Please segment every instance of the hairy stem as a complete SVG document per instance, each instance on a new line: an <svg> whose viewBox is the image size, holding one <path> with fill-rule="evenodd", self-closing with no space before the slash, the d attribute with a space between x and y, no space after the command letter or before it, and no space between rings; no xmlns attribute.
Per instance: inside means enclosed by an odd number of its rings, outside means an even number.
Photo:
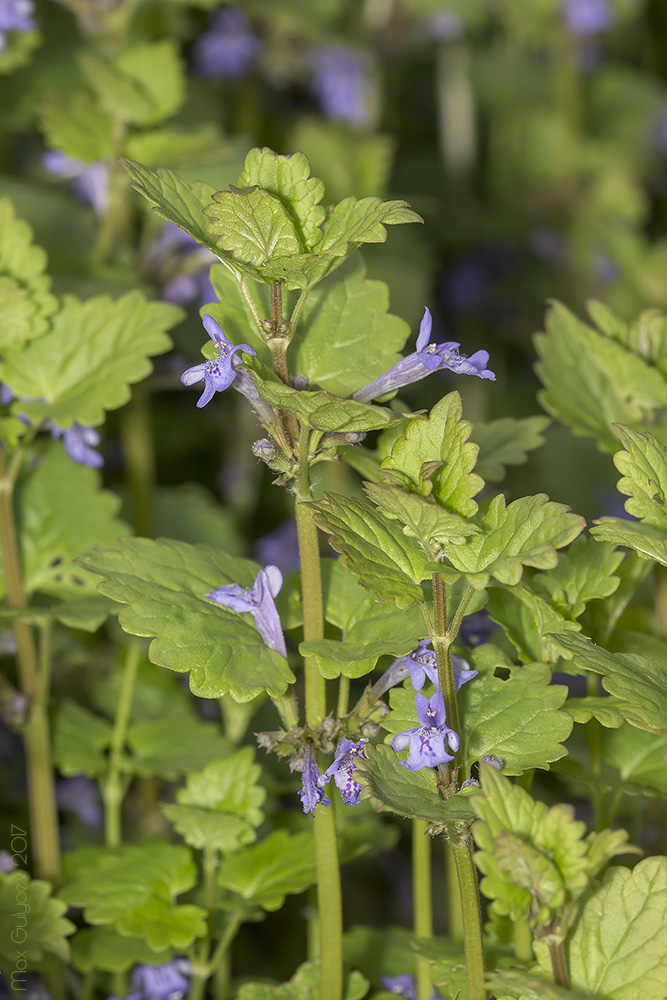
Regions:
<svg viewBox="0 0 667 1000"><path fill-rule="evenodd" d="M136 678L141 657L142 646L133 641L127 648L125 668L115 717L110 749L108 770L102 788L102 792L105 808L105 842L108 847L119 847L122 839L122 805L125 788L122 770L122 757L128 728Z"/></svg>
<svg viewBox="0 0 667 1000"><path fill-rule="evenodd" d="M453 849L453 844L451 840L446 840L444 844L447 903L448 935L454 942L463 943L463 920L457 873Z"/></svg>
<svg viewBox="0 0 667 1000"><path fill-rule="evenodd" d="M431 847L431 840L427 833L427 821L415 818L412 822L412 867L413 889L413 928L415 937L429 939L433 937L432 904ZM429 1000L432 994L432 988L429 959L417 955L416 964L418 1000Z"/></svg>
<svg viewBox="0 0 667 1000"><path fill-rule="evenodd" d="M448 726L459 734L459 719L451 651L452 641L449 636L447 625L446 587L440 575L434 572L432 579L433 585L434 615L434 632L432 639L437 662L439 687L444 699ZM451 765L451 770L455 769L460 762L457 753Z"/></svg>
<svg viewBox="0 0 667 1000"><path fill-rule="evenodd" d="M484 963L481 910L476 872L473 860L472 842L467 827L466 832L455 837L452 842L459 884L463 923L463 934L467 971L469 1000L485 1000L486 996L484 981Z"/></svg>

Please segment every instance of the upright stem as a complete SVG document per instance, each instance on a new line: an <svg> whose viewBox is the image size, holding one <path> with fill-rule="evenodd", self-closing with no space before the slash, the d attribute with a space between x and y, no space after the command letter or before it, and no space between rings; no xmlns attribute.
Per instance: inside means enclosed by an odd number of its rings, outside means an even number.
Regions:
<svg viewBox="0 0 667 1000"><path fill-rule="evenodd" d="M481 910L476 872L472 855L472 842L466 825L464 832L460 830L460 835L455 834L452 843L458 877L462 909L464 943L468 982L468 1000L485 1000L486 996L484 981L484 963Z"/></svg>
<svg viewBox="0 0 667 1000"><path fill-rule="evenodd" d="M434 633L432 640L437 662L439 686L444 698L448 726L459 734L459 718L453 669L451 648L452 642L448 634L447 623L446 588L444 582L438 573L432 575L434 608ZM459 764L457 754L450 768L454 769Z"/></svg>
<svg viewBox="0 0 667 1000"><path fill-rule="evenodd" d="M122 837L122 818L121 814L124 788L122 773L122 757L129 723L132 701L138 668L141 658L141 645L133 641L128 647L124 674L116 712L109 756L109 766L102 790L105 807L105 842L108 847L119 847Z"/></svg>
<svg viewBox="0 0 667 1000"><path fill-rule="evenodd" d="M663 640L667 638L667 567L660 564L656 564L654 570L654 602L659 635Z"/></svg>
<svg viewBox="0 0 667 1000"><path fill-rule="evenodd" d="M314 819L320 946L320 1000L341 1000L343 984L342 939L342 898L334 813L333 809L317 805ZM317 531L307 504L311 497L308 457L309 430L301 427L299 442L300 469L297 484L296 518L298 535L301 571L304 641L321 639L324 634L324 620L320 561ZM313 657L304 657L306 724L315 729L326 714L326 684Z"/></svg>
<svg viewBox="0 0 667 1000"><path fill-rule="evenodd" d="M415 937L430 939L433 935L432 906L431 850L431 840L427 833L427 821L415 817L412 823L413 926ZM432 994L432 988L429 959L417 955L416 963L418 1000L429 1000Z"/></svg>
<svg viewBox="0 0 667 1000"><path fill-rule="evenodd" d="M148 390L143 386L136 386L131 400L121 411L121 433L125 463L125 478L129 492L133 526L137 535L150 537L152 533L153 494L155 479L155 465L152 430L150 396Z"/></svg>
<svg viewBox="0 0 667 1000"><path fill-rule="evenodd" d="M447 839L444 844L445 854L445 867L447 902L448 934L451 940L458 943L464 943L462 909L452 839Z"/></svg>
<svg viewBox="0 0 667 1000"><path fill-rule="evenodd" d="M555 985L569 989L570 984L565 955L562 943L549 940L548 946L554 981Z"/></svg>
<svg viewBox="0 0 667 1000"><path fill-rule="evenodd" d="M47 708L49 693L48 671L40 676L40 672L32 628L25 622L15 619L13 626L17 649L18 674L21 690L29 705L24 731L29 808L35 876L57 884L60 877L60 857L57 814ZM2 551L7 599L10 609L19 610L27 607L20 562L17 531L13 507L13 479L4 471L4 454L0 450L0 546Z"/></svg>

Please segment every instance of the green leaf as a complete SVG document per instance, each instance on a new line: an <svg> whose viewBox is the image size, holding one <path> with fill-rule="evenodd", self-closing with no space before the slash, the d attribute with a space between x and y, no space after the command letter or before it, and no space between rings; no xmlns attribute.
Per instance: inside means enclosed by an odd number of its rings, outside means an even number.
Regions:
<svg viewBox="0 0 667 1000"><path fill-rule="evenodd" d="M247 982L242 985L238 994L238 1000L317 1000L320 996L320 975L319 962L309 962L302 964L289 982L273 986L266 983ZM352 971L347 978L343 1000L360 1000L368 992L369 983L358 971Z"/></svg>
<svg viewBox="0 0 667 1000"><path fill-rule="evenodd" d="M130 529L115 517L120 501L116 495L99 489L99 471L72 462L60 442L48 442L39 452L39 463L24 473L17 490L20 544L22 556L25 588L28 594L40 590L49 593L82 596L93 589L96 581L73 561L94 546L114 544L117 538Z"/></svg>
<svg viewBox="0 0 667 1000"><path fill-rule="evenodd" d="M505 478L506 466L524 464L527 460L528 453L544 445L543 432L550 423L549 418L537 416L518 419L510 417L497 419L489 422L478 422L473 425L469 439L480 447L475 468L476 473L488 482L499 483Z"/></svg>
<svg viewBox="0 0 667 1000"><path fill-rule="evenodd" d="M301 892L316 882L314 840L310 830L291 835L283 829L272 833L267 838L224 859L219 872L218 884L243 898L246 903L271 911L279 909L283 904L285 896Z"/></svg>
<svg viewBox="0 0 667 1000"><path fill-rule="evenodd" d="M260 362L270 370L272 366L271 353L267 344L258 331L255 319L243 294L239 277L225 264L215 264L210 271L210 279L220 302L207 304L205 312L210 315L218 322L230 341L235 344L247 343L256 350ZM269 289L264 285L254 282L245 288L260 315L270 315Z"/></svg>
<svg viewBox="0 0 667 1000"><path fill-rule="evenodd" d="M657 309L644 309L630 325L615 314L605 304L595 301L589 301L586 308L594 322L605 335L619 342L647 361L657 366L667 376L667 365L665 361L667 350L667 318L664 313Z"/></svg>
<svg viewBox="0 0 667 1000"><path fill-rule="evenodd" d="M322 227L322 235L320 241L313 246L314 253L327 252L342 256L346 256L363 243L381 243L387 240L386 226L423 221L404 201L383 201L379 198L369 196L360 200L349 197L327 210L327 217Z"/></svg>
<svg viewBox="0 0 667 1000"><path fill-rule="evenodd" d="M532 583L538 583L549 597L551 603L556 610L574 619L579 618L591 600L602 599L613 594L619 586L620 578L613 574L623 560L623 553L618 551L610 544L592 542L582 535L575 540L566 552L560 555L558 565L547 573L537 574Z"/></svg>
<svg viewBox="0 0 667 1000"><path fill-rule="evenodd" d="M242 555L245 550L245 542L238 529L237 519L230 508L222 506L210 490L199 483L183 483L173 486L161 486L154 491L153 522L155 535L192 543L207 543L224 549L233 555Z"/></svg>
<svg viewBox="0 0 667 1000"><path fill-rule="evenodd" d="M155 171L133 160L123 158L119 160L130 176L133 187L154 206L153 210L162 218L178 226L199 242L216 253L216 242L206 231L207 220L203 213L203 208L211 202L215 190L211 185L200 181L190 184L174 171L165 168Z"/></svg>
<svg viewBox="0 0 667 1000"><path fill-rule="evenodd" d="M480 672L475 679L463 686L458 696L461 707L462 729L462 756L468 767L487 753L503 761L503 774L517 775L533 768L549 768L549 764L567 754L564 744L572 731L572 720L567 711L561 711L567 698L567 686L551 684L551 669L543 663L535 663L506 667L510 675L505 679L495 675L496 665L505 666L505 658L491 646L480 646L473 664Z"/></svg>
<svg viewBox="0 0 667 1000"><path fill-rule="evenodd" d="M212 757L225 756L229 750L229 744L217 724L204 722L196 716L185 716L175 721L173 715L163 718L139 721L130 726L127 736L127 742L132 753L126 764L128 771L146 777L157 776L171 780L203 767ZM178 733L178 739L174 740L175 727Z"/></svg>
<svg viewBox="0 0 667 1000"><path fill-rule="evenodd" d="M602 734L604 760L618 771L623 782L631 782L667 798L667 733L654 734L645 732L631 726L624 726L615 731Z"/></svg>
<svg viewBox="0 0 667 1000"><path fill-rule="evenodd" d="M58 307L58 300L49 293L51 279L45 272L47 264L46 251L32 243L32 230L24 221L17 219L12 202L7 198L0 198L0 310L3 317L2 330L0 334L0 348L17 348L28 341L43 335L48 327L49 319Z"/></svg>
<svg viewBox="0 0 667 1000"><path fill-rule="evenodd" d="M218 237L216 246L232 255L233 260L259 268L273 258L301 254L304 250L295 223L279 197L257 187L241 189L232 186L230 190L213 193L213 203L204 208L204 214L212 220L207 227L208 232Z"/></svg>
<svg viewBox="0 0 667 1000"><path fill-rule="evenodd" d="M216 698L228 692L239 702L249 701L263 690L275 697L283 693L294 678L284 657L266 646L249 615L233 612L204 598L211 589L234 583L248 588L252 585L260 568L257 564L228 554L212 547L165 540L129 539L120 541L120 549L100 551L81 560L82 566L106 578L97 588L109 597L129 606L120 613L120 624L130 634L156 636L149 649L152 662L179 672L191 671L190 688L199 697Z"/></svg>
<svg viewBox="0 0 667 1000"><path fill-rule="evenodd" d="M69 942L65 939L75 931L75 925L64 917L67 907L60 899L51 898L52 889L48 882L37 880L32 880L26 872L18 870L8 873L0 872L0 955L6 960L5 971L16 966L18 956L24 955L26 960L31 964L41 961L45 952L56 956L66 962L69 958Z"/></svg>
<svg viewBox="0 0 667 1000"><path fill-rule="evenodd" d="M608 871L601 887L588 898L579 916L567 949L572 986L581 989L589 989L606 1000L635 1000L639 995L645 1000L662 1000L667 979L667 857L652 857L639 862L633 870L616 867Z"/></svg>
<svg viewBox="0 0 667 1000"><path fill-rule="evenodd" d="M13 403L13 412L24 414L35 424L48 417L64 430L76 421L84 426L97 426L103 422L105 410L116 409L130 399L130 385L145 378L153 369L148 356L166 352L172 345L166 331L180 320L182 313L180 309L167 303L147 301L139 291L133 291L114 301L104 295L82 302L71 296L65 297L62 308L53 320L50 332L19 353L11 353L0 367L0 378L11 387L15 395L31 401Z"/></svg>
<svg viewBox="0 0 667 1000"><path fill-rule="evenodd" d="M395 442L389 457L382 462L381 469L385 479L395 478L385 473L399 474L401 483L405 484L408 490L424 497L431 496L446 510L464 517L472 517L479 509L473 498L484 486L483 480L472 472L477 458L478 447L468 440L473 425L462 419L462 404L459 392L451 392L432 409L428 419L411 421L404 435Z"/></svg>
<svg viewBox="0 0 667 1000"><path fill-rule="evenodd" d="M185 805L190 805L239 816L246 820L251 826L256 827L262 823L264 817L261 809L266 797L266 791L258 784L261 774L261 769L254 759L254 748L244 747L222 760L212 762L200 772L189 774L184 788L177 793L178 802Z"/></svg>
<svg viewBox="0 0 667 1000"><path fill-rule="evenodd" d="M54 723L54 762L63 775L68 776L83 774L96 777L104 773L107 767L107 761L105 753L111 742L112 726L106 721L70 699L64 699L57 708Z"/></svg>
<svg viewBox="0 0 667 1000"><path fill-rule="evenodd" d="M365 263L357 257L335 275L310 293L289 351L290 368L295 374L306 377L309 384L318 385L332 393L345 396L366 385L400 360L400 352L410 333L407 322L389 313L389 290L383 282L366 280Z"/></svg>
<svg viewBox="0 0 667 1000"><path fill-rule="evenodd" d="M549 637L549 633L553 630L563 632L568 630L577 631L581 630L581 624L567 619L549 603L529 588L524 582L511 588L492 587L489 591L489 597L486 608L490 618L504 629L508 638L516 647L521 659L528 662L537 660L554 664L561 655Z"/></svg>
<svg viewBox="0 0 667 1000"><path fill-rule="evenodd" d="M294 222L303 246L309 248L321 238L320 228L325 218L325 209L319 204L324 194L324 185L319 178L310 176L311 168L307 157L299 152L284 156L277 154L268 148L253 148L247 155L242 172L237 182L238 188L249 188L256 185L280 199Z"/></svg>
<svg viewBox="0 0 667 1000"><path fill-rule="evenodd" d="M325 493L323 500L310 505L315 523L329 534L331 547L345 555L345 562L351 573L358 577L361 585L373 593L378 601L395 600L399 607L406 607L415 600L424 601L424 595L420 583L427 575L425 571L426 559L416 540L407 538L396 524L388 520L366 500Z"/></svg>
<svg viewBox="0 0 667 1000"><path fill-rule="evenodd" d="M196 881L196 871L188 848L159 841L148 841L142 844L115 848L83 848L68 855L66 871L67 882L60 894L64 901L83 908L86 919L93 924L111 924L120 934L144 939L155 952L169 947L184 949L206 932L205 910L193 905L176 905L173 898L193 887Z"/></svg>
<svg viewBox="0 0 667 1000"><path fill-rule="evenodd" d="M176 43L171 40L147 43L127 48L111 63L86 53L80 61L88 82L112 117L126 123L145 125L155 124L174 114L180 108L185 96L183 66Z"/></svg>
<svg viewBox="0 0 667 1000"><path fill-rule="evenodd" d="M567 654L577 665L602 676L602 684L605 690L632 705L635 713L635 718L627 720L642 729L658 733L667 728L667 679L662 663L634 654L612 653L596 645L587 637L569 632L548 637Z"/></svg>
<svg viewBox="0 0 667 1000"><path fill-rule="evenodd" d="M437 771L427 767L413 773L401 765L401 759L406 753L399 754L389 746L378 745L366 748L364 756L360 757L353 778L364 786L360 795L361 799L369 799L376 811L389 811L403 816L420 818L439 824L455 821L470 821L474 815L470 803L470 794L459 793L446 800L438 789Z"/></svg>
<svg viewBox="0 0 667 1000"><path fill-rule="evenodd" d="M590 531L591 535L600 541L633 549L640 558L657 562L663 565L667 565L667 538L661 530L648 525L613 517L604 517L595 521Z"/></svg>
<svg viewBox="0 0 667 1000"><path fill-rule="evenodd" d="M157 964L168 961L171 957L171 950L158 955L144 940L121 935L111 926L103 925L95 927L79 929L72 941L72 964L79 972L88 973L98 970L104 972L125 972L137 964Z"/></svg>
<svg viewBox="0 0 667 1000"><path fill-rule="evenodd" d="M667 382L661 373L625 347L582 322L560 303L554 303L547 314L546 323L547 334L536 335L535 344L540 360L535 369L545 388L539 398L546 411L568 426L579 436L593 436L602 450L615 451L617 446L610 427L615 421L635 426L652 422L655 411L667 405Z"/></svg>
<svg viewBox="0 0 667 1000"><path fill-rule="evenodd" d="M492 576L504 584L515 585L520 582L524 565L546 570L557 565L558 558L556 549L566 546L582 531L585 523L583 518L570 512L570 507L550 501L544 493L515 500L506 508L504 495L495 496L481 520L482 531L462 544L448 547L447 556L455 568L464 573L469 583L477 589L486 588Z"/></svg>
<svg viewBox="0 0 667 1000"><path fill-rule="evenodd" d="M384 483L375 484L369 483L364 486L368 496L386 517L392 520L397 519L403 526L404 534L417 538L428 550L438 549L449 543L457 544L463 542L467 537L480 531L478 526L445 509L429 498L406 492L400 487Z"/></svg>
<svg viewBox="0 0 667 1000"><path fill-rule="evenodd" d="M242 817L223 812L211 810L196 806L169 803L160 805L161 811L177 831L191 847L212 851L233 852L245 845L253 842L256 838L254 830Z"/></svg>
<svg viewBox="0 0 667 1000"><path fill-rule="evenodd" d="M510 993L519 997L523 1000L594 1000L590 994L557 986L525 970L512 969L510 970L497 970L487 973L486 980L487 987L494 991L500 1000L511 1000Z"/></svg>
<svg viewBox="0 0 667 1000"><path fill-rule="evenodd" d="M69 156L86 163L110 159L114 153L114 122L91 94L82 90L71 95L67 98L51 96L47 98L41 109L41 123L45 136L47 146L52 149L61 150Z"/></svg>

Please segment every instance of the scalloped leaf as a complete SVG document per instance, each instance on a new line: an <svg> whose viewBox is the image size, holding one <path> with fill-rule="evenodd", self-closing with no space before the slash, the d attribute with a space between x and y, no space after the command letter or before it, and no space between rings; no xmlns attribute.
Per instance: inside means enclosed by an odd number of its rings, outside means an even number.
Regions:
<svg viewBox="0 0 667 1000"><path fill-rule="evenodd" d="M172 714L165 718L151 719L135 722L128 728L127 743L131 753L125 764L127 771L145 777L158 776L172 781L183 775L201 768L213 757L224 757L229 751L229 743L216 723L203 721L197 716L182 716L176 722ZM178 741L174 741L174 726L178 726Z"/></svg>
<svg viewBox="0 0 667 1000"><path fill-rule="evenodd" d="M561 654L549 638L549 633L554 630L561 632L570 630L577 632L582 628L581 623L571 621L565 618L562 613L523 583L510 588L490 588L488 601L486 607L489 617L503 628L507 636L516 647L520 657L524 662L537 661L555 663Z"/></svg>
<svg viewBox="0 0 667 1000"><path fill-rule="evenodd" d="M376 197L367 197L359 200L349 197L327 210L327 217L322 227L322 235L320 241L314 245L313 252L318 253L327 252L342 256L346 256L363 243L381 243L387 240L386 225L423 222L422 218L403 201L385 201Z"/></svg>
<svg viewBox="0 0 667 1000"><path fill-rule="evenodd" d="M477 513L478 505L473 499L484 486L483 480L473 472L478 452L478 446L469 441L472 425L462 418L462 404L459 392L452 392L445 396L433 408L427 419L411 421L406 431L393 445L390 456L381 463L381 472L385 479L394 479L396 473L409 491L424 497L430 496L446 510L464 517L471 517Z"/></svg>
<svg viewBox="0 0 667 1000"><path fill-rule="evenodd" d="M3 197L0 201L0 311L3 317L2 328L0 332L0 349L19 348L28 341L42 336L48 328L49 318L58 310L58 300L50 294L51 280L45 272L48 260L45 251L32 243L33 232L28 224L16 216L13 204L9 198Z"/></svg>
<svg viewBox="0 0 667 1000"><path fill-rule="evenodd" d="M107 770L107 760L105 752L111 743L112 731L111 724L70 699L62 699L56 711L53 730L53 749L54 763L66 778L82 773L96 778Z"/></svg>
<svg viewBox="0 0 667 1000"><path fill-rule="evenodd" d="M569 544L583 530L585 523L583 518L571 512L569 507L552 501L544 494L518 499L506 506L502 493L493 499L481 520L482 531L465 542L447 549L447 556L456 569L465 574L467 581L476 589L486 588L492 576L508 586L520 583L524 565L548 570L557 565L558 558L556 550Z"/></svg>
<svg viewBox="0 0 667 1000"><path fill-rule="evenodd" d="M242 172L237 181L238 188L248 188L255 185L280 198L295 223L301 242L308 249L321 238L320 228L326 216L325 209L319 204L324 194L324 184L318 177L311 177L311 164L303 153L298 152L287 155L280 155L265 147L253 149L247 154Z"/></svg>
<svg viewBox="0 0 667 1000"><path fill-rule="evenodd" d="M151 949L143 939L133 938L119 934L114 928L107 924L95 927L79 929L72 941L72 964L79 972L88 973L97 970L105 972L125 972L137 964L155 964L168 961L172 956L171 950L160 954Z"/></svg>
<svg viewBox="0 0 667 1000"><path fill-rule="evenodd" d="M314 522L329 534L331 547L345 555L345 563L351 573L357 576L362 586L373 593L379 602L395 600L399 607L406 607L414 601L424 601L424 593L419 583L429 575L425 570L426 558L417 541L406 537L395 522L389 521L365 499L347 497L326 492L320 502L310 504Z"/></svg>
<svg viewBox="0 0 667 1000"><path fill-rule="evenodd" d="M203 213L204 207L211 203L215 188L211 185L201 181L197 181L191 184L174 171L164 168L155 171L139 162L128 158L121 158L120 162L130 176L132 185L143 197L153 205L153 211L162 218L175 224L213 252L217 253L216 243L206 231L207 219Z"/></svg>
<svg viewBox="0 0 667 1000"><path fill-rule="evenodd" d="M321 979L319 961L302 963L292 979L285 983L272 985L262 982L247 982L242 985L238 994L238 1000L319 1000ZM361 1000L368 991L369 983L359 971L352 971L346 978L343 1000Z"/></svg>
<svg viewBox="0 0 667 1000"><path fill-rule="evenodd" d="M164 353L172 346L167 331L180 320L183 314L179 308L163 302L149 302L139 291L133 291L114 301L104 295L82 302L72 296L65 296L62 308L53 320L50 332L19 353L11 353L0 367L0 376L23 401L12 403L12 411L17 415L25 414L34 424L50 417L63 430L75 422L85 426L97 426L103 422L105 410L114 409L129 401L130 385L143 379L153 370L148 356Z"/></svg>
<svg viewBox="0 0 667 1000"><path fill-rule="evenodd" d="M167 540L122 539L118 549L99 551L79 560L85 568L106 578L97 589L112 599L128 606L119 615L120 624L128 633L155 637L148 651L152 662L179 672L190 672L190 687L194 694L208 698L219 697L228 692L239 702L249 701L265 689L273 698L283 693L294 678L285 658L266 646L249 615L233 612L204 598L211 589L234 583L249 588L260 570L259 564L232 556L216 548Z"/></svg>
<svg viewBox="0 0 667 1000"><path fill-rule="evenodd" d="M16 966L17 956L23 955L31 963L39 962L47 952L67 962L70 952L67 937L76 931L76 926L64 917L68 907L59 899L51 898L52 888L49 883L39 880L32 880L26 872L17 869L10 873L0 872L0 954L6 961L6 971Z"/></svg>
<svg viewBox="0 0 667 1000"><path fill-rule="evenodd" d="M499 483L505 478L506 467L524 464L528 458L528 453L544 445L543 432L550 423L549 417L533 416L519 419L506 417L487 422L478 422L473 425L470 435L470 441L478 445L479 451L475 468L475 472L487 482Z"/></svg>
<svg viewBox="0 0 667 1000"><path fill-rule="evenodd" d="M238 895L249 905L258 906L268 911L274 911L281 907L287 895L299 893L316 882L314 839L310 830L291 835L286 830L277 830L263 840L247 848L242 849L223 861L218 876L218 885Z"/></svg>
<svg viewBox="0 0 667 1000"><path fill-rule="evenodd" d="M533 579L533 584L538 584L549 597L551 603L556 610L574 619L579 618L591 600L602 599L612 595L620 585L620 576L613 575L625 556L612 545L599 542L595 543L582 534L570 546L566 552L560 555L558 565L547 573L537 574Z"/></svg>
<svg viewBox="0 0 667 1000"><path fill-rule="evenodd" d="M280 198L258 187L240 189L232 186L228 191L215 192L212 197L214 201L203 210L210 220L206 230L216 236L218 248L232 255L233 259L259 268L273 258L302 254L305 249L299 237L295 223Z"/></svg>
<svg viewBox="0 0 667 1000"><path fill-rule="evenodd" d="M386 517L398 520L403 526L404 534L418 539L426 548L441 547L448 543L459 544L472 535L480 532L479 526L445 509L429 498L406 492L400 487L385 483L365 483L364 488L367 495Z"/></svg>
<svg viewBox="0 0 667 1000"><path fill-rule="evenodd" d="M606 1000L635 1000L639 995L645 1000L663 1000L667 978L667 857L651 857L639 862L632 871L619 867L609 869L600 888L593 892L584 905L567 945L571 983L576 988L590 990Z"/></svg>

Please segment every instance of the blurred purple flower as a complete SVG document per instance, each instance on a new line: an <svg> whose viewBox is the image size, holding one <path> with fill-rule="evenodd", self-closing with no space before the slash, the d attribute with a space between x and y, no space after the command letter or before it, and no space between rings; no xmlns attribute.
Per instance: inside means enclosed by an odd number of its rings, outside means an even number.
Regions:
<svg viewBox="0 0 667 1000"><path fill-rule="evenodd" d="M51 435L54 440L62 438L66 452L75 463L85 465L92 468L100 468L104 463L104 458L94 449L100 445L100 433L92 427L84 427L75 422L64 431L55 425L51 425Z"/></svg>
<svg viewBox="0 0 667 1000"><path fill-rule="evenodd" d="M614 15L608 0L563 0L562 10L567 28L575 36L583 38L609 30L614 25Z"/></svg>
<svg viewBox="0 0 667 1000"><path fill-rule="evenodd" d="M83 773L74 777L58 779L56 783L56 798L59 809L75 814L85 826L94 829L101 827L103 820L103 812L100 794L96 782Z"/></svg>
<svg viewBox="0 0 667 1000"><path fill-rule="evenodd" d="M621 270L616 260L608 254L599 252L593 252L593 269L596 280L602 284L612 284L620 278Z"/></svg>
<svg viewBox="0 0 667 1000"><path fill-rule="evenodd" d="M259 572L252 588L244 588L237 584L223 586L207 593L206 598L236 612L247 612L252 615L258 630L268 647L287 657L285 642L280 620L274 599L280 591L283 580L281 571L275 565L268 565Z"/></svg>
<svg viewBox="0 0 667 1000"><path fill-rule="evenodd" d="M12 873L17 868L17 864L10 852L3 848L0 852L0 872L7 874Z"/></svg>
<svg viewBox="0 0 667 1000"><path fill-rule="evenodd" d="M382 977L381 984L389 991L408 1000L417 1000L417 990L415 978L411 975L406 974L393 977Z"/></svg>
<svg viewBox="0 0 667 1000"><path fill-rule="evenodd" d="M294 518L290 518L269 533L258 538L254 544L255 558L262 564L272 564L278 566L284 574L298 568L300 563L296 522Z"/></svg>
<svg viewBox="0 0 667 1000"><path fill-rule="evenodd" d="M263 44L253 31L249 20L244 11L237 7L228 7L217 13L209 30L197 40L193 48L194 67L197 73L205 78L241 79L250 72L262 52Z"/></svg>
<svg viewBox="0 0 667 1000"><path fill-rule="evenodd" d="M357 805L362 786L352 778L357 766L357 758L362 755L369 740L363 739L356 743L347 739L343 739L338 746L334 760L327 770L321 775L318 782L321 786L325 786L333 776L336 784L345 803L349 805Z"/></svg>
<svg viewBox="0 0 667 1000"><path fill-rule="evenodd" d="M219 261L214 253L194 240L191 236L175 224L167 222L157 236L148 255L147 264L158 272L157 278L162 287L161 297L166 301L183 306L196 300L200 307L218 300L210 280L210 266ZM160 272L167 276L161 280Z"/></svg>
<svg viewBox="0 0 667 1000"><path fill-rule="evenodd" d="M458 353L459 344L455 342L448 342L441 344L431 344L432 319L430 311L426 308L421 323L416 345L416 350L366 386L352 394L351 398L359 401L366 402L425 378L432 372L439 369L446 369L458 374L476 375L481 378L495 380L495 374L486 368L489 358L488 352L483 350L477 352L469 358Z"/></svg>
<svg viewBox="0 0 667 1000"><path fill-rule="evenodd" d="M485 611L481 611L464 618L461 624L459 635L463 643L470 648L474 648L487 642L495 629L500 627L490 619Z"/></svg>
<svg viewBox="0 0 667 1000"><path fill-rule="evenodd" d="M566 244L561 235L550 227L545 226L534 229L530 237L530 245L537 256L548 262L557 266L562 266L567 263L568 255Z"/></svg>
<svg viewBox="0 0 667 1000"><path fill-rule="evenodd" d="M190 988L189 976L190 972L190 963L184 959L177 958L161 965L139 965L135 968L132 978L132 985L136 990L127 996L124 1000L184 1000ZM109 997L109 1000L120 1000L116 997Z"/></svg>
<svg viewBox="0 0 667 1000"><path fill-rule="evenodd" d="M102 162L86 164L79 160L68 156L61 151L51 150L42 155L42 165L47 172L53 176L71 181L72 190L84 203L89 205L97 215L102 215L107 208L109 191L109 174L107 165Z"/></svg>
<svg viewBox="0 0 667 1000"><path fill-rule="evenodd" d="M453 759L453 754L448 753L449 749L455 753L459 746L459 735L446 726L446 711L443 695L438 690L429 700L419 692L415 697L419 726L395 735L392 740L392 747L398 752L409 746L410 752L407 762L400 761L401 765L414 772L428 766L432 768Z"/></svg>
<svg viewBox="0 0 667 1000"><path fill-rule="evenodd" d="M464 24L460 16L456 11L445 9L432 13L424 20L423 25L428 36L433 39L439 41L453 41L461 38L464 33Z"/></svg>
<svg viewBox="0 0 667 1000"><path fill-rule="evenodd" d="M499 771L502 771L503 763L501 759L490 754L484 754L480 759L482 763L486 763L494 768Z"/></svg>
<svg viewBox="0 0 667 1000"><path fill-rule="evenodd" d="M314 71L310 89L319 103L321 112L326 118L345 121L354 126L363 126L368 123L370 116L369 98L370 94L370 84L366 71L363 56L359 53L341 46L314 49L311 55Z"/></svg>
<svg viewBox="0 0 667 1000"><path fill-rule="evenodd" d="M204 327L218 349L218 358L201 363L186 370L181 377L181 382L187 386L193 385L203 379L205 384L204 392L197 402L197 407L203 407L210 401L215 393L226 390L238 378L237 366L243 362L237 356L240 351L254 356L257 352L247 344L235 346L229 341L216 321L210 315L205 315L202 319Z"/></svg>
<svg viewBox="0 0 667 1000"><path fill-rule="evenodd" d="M37 26L34 19L34 0L0 0L0 53L6 47L7 41L6 34L10 31L27 32L35 30Z"/></svg>
<svg viewBox="0 0 667 1000"><path fill-rule="evenodd" d="M318 783L321 776L316 762L314 749L311 743L307 743L305 747L302 777L303 786L299 794L303 807L304 813L309 812L314 815L315 807L320 803L324 806L330 806L330 801L325 795L323 790Z"/></svg>

